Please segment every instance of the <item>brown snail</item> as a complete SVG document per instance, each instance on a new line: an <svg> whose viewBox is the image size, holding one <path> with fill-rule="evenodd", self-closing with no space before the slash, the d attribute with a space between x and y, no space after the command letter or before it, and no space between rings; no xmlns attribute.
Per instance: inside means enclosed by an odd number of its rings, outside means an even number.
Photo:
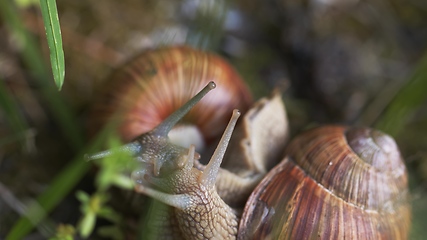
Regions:
<svg viewBox="0 0 427 240"><path fill-rule="evenodd" d="M338 126L324 126L301 134L294 139L287 148L286 156L282 162L272 169L254 191L247 203L240 224L240 230L243 236L258 236L262 238L269 236L276 239L404 239L408 237L410 218L410 210L407 197L407 180L406 171L395 142L391 137L376 130L364 128L354 128ZM279 227L277 233L271 230Z"/></svg>
<svg viewBox="0 0 427 240"><path fill-rule="evenodd" d="M167 47L154 50L149 50L131 60L113 73L102 92L102 96L95 105L89 128L92 134L99 131L113 117L117 122L118 133L124 142L128 142L141 134L149 131L159 124L196 94L202 88L212 80L218 85L216 96L207 96L182 119L171 135L184 129L186 137L190 134L199 141L210 141L220 135L228 120L229 113L235 108L246 111L252 103L252 98L248 89L237 73L225 60L213 54L183 46ZM203 147L204 142L197 142L198 149Z"/></svg>
<svg viewBox="0 0 427 240"><path fill-rule="evenodd" d="M157 239L311 239L404 239L408 237L410 212L407 197L407 182L406 171L394 140L390 137L375 130L332 126L319 128L305 133L295 138L284 151L288 132L284 107L279 94L260 100L245 115L225 154L232 133L240 113L235 110L217 148L206 166L199 163L194 145L187 147L178 146L169 140L168 133L172 128L207 92L216 86L210 82L203 90L164 121L150 131L139 136L123 149L132 153L141 163L141 168L131 175L136 183L135 190L171 206L156 215Z"/></svg>

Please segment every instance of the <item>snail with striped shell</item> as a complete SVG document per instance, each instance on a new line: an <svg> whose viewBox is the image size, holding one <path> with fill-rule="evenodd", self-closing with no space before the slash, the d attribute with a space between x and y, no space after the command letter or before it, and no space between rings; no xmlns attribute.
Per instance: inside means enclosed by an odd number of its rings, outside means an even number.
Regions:
<svg viewBox="0 0 427 240"><path fill-rule="evenodd" d="M135 139L121 148L132 153L141 163L141 168L131 175L136 184L135 190L170 206L154 214L153 221L157 239L407 239L409 230L410 218L406 170L395 142L391 137L376 130L336 126L327 126L314 129L299 135L286 147L288 131L286 112L280 94L276 93L255 103L246 111L251 103L250 96L239 78L215 78L209 73L219 76L237 76L225 62L215 55L184 47L173 47L150 52L132 61L118 72L119 77L113 92L105 94L110 102L99 105L97 116L119 110L122 117L119 129L124 139ZM169 137L175 125L186 125L193 120L197 132L201 132L208 143L214 139L214 135L206 132L222 132L224 119L228 119L233 111L232 117L216 149L207 165L201 164L195 149L198 143L192 138L189 145L179 144ZM201 84L207 86L189 101L187 90L199 88ZM203 101L196 103L217 85L225 87L207 95ZM235 108L243 109L244 114L241 121L235 126L240 113ZM133 134L144 122L152 124ZM205 105L215 101L220 103L211 108ZM184 138L196 135L185 131ZM184 85L188 83L188 87L178 88L173 84ZM103 152L93 158L105 156L109 152ZM204 126L199 123L210 123L214 126ZM159 86L150 92L151 86ZM149 99L153 102L142 102ZM170 99L178 96L178 100ZM222 116L212 116L218 113Z"/></svg>

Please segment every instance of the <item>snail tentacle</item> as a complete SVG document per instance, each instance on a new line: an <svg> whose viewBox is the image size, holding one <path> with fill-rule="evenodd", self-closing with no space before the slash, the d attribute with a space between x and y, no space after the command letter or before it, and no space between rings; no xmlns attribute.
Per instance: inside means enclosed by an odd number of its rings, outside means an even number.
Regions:
<svg viewBox="0 0 427 240"><path fill-rule="evenodd" d="M205 96L208 92L216 87L216 84L212 81L211 81L197 94L177 110L174 112L162 122L155 128L151 131L153 135L162 136L167 136L167 135L170 131L178 122L180 120Z"/></svg>
<svg viewBox="0 0 427 240"><path fill-rule="evenodd" d="M142 152L142 145L136 142L131 142L131 143L124 145L116 149L111 150L107 150L103 151L90 155L85 155L84 158L88 161L104 158L112 155L114 151L122 152L126 152L133 156L138 157L136 156Z"/></svg>
<svg viewBox="0 0 427 240"><path fill-rule="evenodd" d="M201 235L202 239L220 237L226 239L231 239L236 237L238 224L236 212L223 201L217 193L215 189L215 183L222 160L238 118L240 114L239 110L234 110L232 117L210 162L206 167L203 172L193 167L195 155L195 146L191 145L187 155L182 155L175 160L181 168L174 168L170 171L166 173L161 173L158 177L155 172L145 171L142 172L144 181L139 181L140 184L135 187L136 191L147 195L170 206L175 207L175 211L182 231L186 239L198 239ZM198 223L193 221L197 218L201 219ZM184 226L191 226L190 228Z"/></svg>
<svg viewBox="0 0 427 240"><path fill-rule="evenodd" d="M166 204L166 208L149 215L150 224L144 230L156 231L156 235L148 239L361 239L406 239L410 228L410 205L408 199L408 180L405 166L397 146L392 138L379 132L363 128L356 129L339 126L322 127L300 134L287 144L289 132L285 106L280 92L276 92L252 105L252 98L236 72L222 60L216 56L186 47L172 47L147 52L131 61L114 75L112 90L100 103L93 126L95 130L105 124L96 124L112 116L119 116L118 132L126 142L133 141L118 150L132 153L140 163L140 169L132 173L132 179L136 182L135 190ZM199 146L207 146L219 137L229 118L229 113L237 107L246 113L233 134L239 113L235 111L209 163L205 165L197 161L200 157L194 146L204 155ZM190 110L207 92L215 87L213 80L218 84L218 95L210 95ZM105 151L86 158L95 159L111 155L112 151ZM204 89L187 102L204 85ZM179 138L169 136L179 132ZM183 126L186 131L176 131Z"/></svg>
<svg viewBox="0 0 427 240"><path fill-rule="evenodd" d="M168 133L175 125L179 120L183 118L185 114L189 112L193 106L197 104L208 92L216 87L215 82L209 82L203 89L186 103L168 117L156 127L150 131L137 137L134 141L119 148L118 150L131 153L136 159L146 163L151 163L154 167L153 171L155 176L158 176L163 165L168 161L173 162L178 168L183 166L181 157L186 150L186 148L177 145L170 142L168 135ZM102 158L111 155L112 151L108 150L86 157L88 160ZM195 155L199 157L199 154Z"/></svg>
<svg viewBox="0 0 427 240"><path fill-rule="evenodd" d="M135 187L135 191L142 193L155 199L163 203L181 210L183 210L187 209L190 204L191 198L186 194L169 194L150 188L147 187L143 185L138 185Z"/></svg>
<svg viewBox="0 0 427 240"><path fill-rule="evenodd" d="M214 187L220 167L223 158L229 142L237 121L240 115L240 111L234 109L232 117L223 134L219 143L208 164L204 170L202 175L199 182L207 187Z"/></svg>

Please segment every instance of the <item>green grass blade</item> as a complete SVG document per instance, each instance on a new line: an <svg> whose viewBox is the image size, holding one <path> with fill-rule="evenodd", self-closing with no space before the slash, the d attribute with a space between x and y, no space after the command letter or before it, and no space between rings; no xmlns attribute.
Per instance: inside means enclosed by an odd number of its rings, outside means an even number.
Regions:
<svg viewBox="0 0 427 240"><path fill-rule="evenodd" d="M0 17L2 17L7 25L11 33L17 38L19 42L23 43L20 50L23 61L28 68L27 70L35 79L40 87L39 90L45 101L55 120L58 124L66 137L70 145L76 150L80 150L83 145L83 136L80 129L76 123L73 110L67 105L63 98L56 89L50 80L51 78L46 66L37 42L31 34L25 28L22 21L19 17L20 13L14 4L14 2L9 0L5 1L0 1Z"/></svg>
<svg viewBox="0 0 427 240"><path fill-rule="evenodd" d="M427 100L427 53L425 53L407 84L395 97L391 102L384 113L375 125L375 127L393 136L397 136L404 127L407 121L411 118L413 114L419 107L422 104Z"/></svg>
<svg viewBox="0 0 427 240"><path fill-rule="evenodd" d="M47 214L55 208L59 203L82 178L92 164L84 159L84 154L91 153L98 151L103 143L111 136L113 129L110 125L105 128L88 147L83 149L71 163L66 166L62 172L60 172L52 182L48 189L41 194L37 199L39 208L44 210L42 213L36 209L28 209L28 217L21 217L8 234L6 238L8 240L22 239L38 224L45 218ZM40 215L35 216L29 215L34 212Z"/></svg>
<svg viewBox="0 0 427 240"><path fill-rule="evenodd" d="M0 78L0 106L3 111L4 111L5 115L6 118L9 123L9 125L13 130L15 133L20 134L24 134L24 131L29 128L28 127L27 123L23 117L19 114L18 107L16 103L10 94L9 94L3 81ZM21 140L25 140L23 137Z"/></svg>
<svg viewBox="0 0 427 240"><path fill-rule="evenodd" d="M82 154L77 158L67 166L66 166L64 171L60 173L49 187L37 200L40 206L44 211L36 211L30 207L28 210L28 217L22 217L14 226L9 233L6 239L11 240L18 239L22 239L33 229L34 225L40 223L53 208L64 198L87 171L91 164L83 160ZM31 215L31 213L36 213L36 216ZM32 221L28 220L32 218Z"/></svg>
<svg viewBox="0 0 427 240"><path fill-rule="evenodd" d="M65 67L64 54L62 44L61 32L56 3L56 0L40 0L40 5L44 23L50 54L51 65L55 83L58 89L60 91L64 82L65 71Z"/></svg>
<svg viewBox="0 0 427 240"><path fill-rule="evenodd" d="M19 19L20 14L13 1L8 0L6 1L0 1L0 10L1 16L5 23L8 27L12 35L16 38L18 42L23 43L20 47L20 51L22 52L22 57L24 61L28 66L31 75L41 79L47 77L47 72L44 65L42 56L34 38L31 36L25 28L20 18Z"/></svg>

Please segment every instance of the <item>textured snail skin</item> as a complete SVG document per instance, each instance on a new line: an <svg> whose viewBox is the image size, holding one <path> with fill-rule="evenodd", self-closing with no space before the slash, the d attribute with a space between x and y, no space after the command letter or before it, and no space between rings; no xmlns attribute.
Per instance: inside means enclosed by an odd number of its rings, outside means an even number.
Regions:
<svg viewBox="0 0 427 240"><path fill-rule="evenodd" d="M302 134L292 141L287 149L287 157L269 173L257 187L247 202L239 227L239 239L265 238L280 239L407 239L410 226L410 208L408 202L407 178L405 168L394 140L387 135L375 130L367 129L330 126L315 129ZM367 159L360 159L359 155Z"/></svg>
<svg viewBox="0 0 427 240"><path fill-rule="evenodd" d="M255 104L255 115L266 112L253 121L251 113L246 116L249 123L239 134L244 142L236 141L236 145L244 145L244 153L234 152L224 159L223 169L219 167L223 156L216 156L216 174L206 174L210 168L197 162L194 147L189 151L179 151L177 156L161 162L159 169L153 167L156 163L144 164L140 167L149 166L133 175L137 192L150 196L170 206L150 219L159 235L157 239L214 239L220 235L226 239L406 239L410 226L406 170L395 142L392 138L375 130L332 126L318 128L297 136L287 148L286 153L281 155L288 130L285 110L279 95L270 99L268 104ZM182 120L183 124L196 125L208 141L222 132L234 107L246 112L252 102L249 92L234 70L222 59L212 54L185 47L170 47L146 52L132 60L115 72L103 95L96 105L91 124L91 131L97 131L112 117L119 117L119 133L125 142L136 138L142 134L150 131L185 103L210 81L215 81L217 86L215 92L204 97ZM158 156L165 155L161 146L148 146L141 140L141 146L147 148ZM284 156L282 161L267 173L276 158L271 161L270 156L277 155ZM169 139L163 135L164 148L169 148ZM252 192L239 218L246 197ZM182 158L187 159L184 167L180 168ZM235 164L239 154L244 160ZM277 134L281 136L272 137L265 132ZM223 144L222 155L229 140ZM274 119L271 114L281 115ZM266 111L271 106L275 107L270 111ZM165 175L161 171L174 174Z"/></svg>
<svg viewBox="0 0 427 240"><path fill-rule="evenodd" d="M209 162L202 172L194 167L195 155L195 146L191 144L188 154L183 153L164 164L159 174L153 174L153 170L148 166L133 174L133 178L136 182L135 190L173 207L172 211L166 212L167 217L161 216L163 222L155 220L159 224L153 227L157 229L158 236L150 236L151 239L164 239L172 236L176 239L234 239L237 234L238 226L238 218L236 212L224 202L218 194L215 188L216 181L222 160L238 118L241 113L235 109L229 123L226 128L222 137ZM175 223L179 226L167 235L163 235L165 226L170 227ZM157 214L152 217L158 220L159 216Z"/></svg>
<svg viewBox="0 0 427 240"><path fill-rule="evenodd" d="M198 92L204 86L212 80L218 85L214 95L207 96L189 112L182 121L185 124L196 125L204 137L208 141L220 135L228 121L229 116L233 109L238 109L245 112L252 103L252 99L248 89L234 69L224 60L216 55L183 46L162 48L145 52L125 64L114 73L102 95L95 106L89 128L92 133L98 132L101 127L116 113L119 118L119 134L125 142L129 141L142 134L151 130Z"/></svg>

